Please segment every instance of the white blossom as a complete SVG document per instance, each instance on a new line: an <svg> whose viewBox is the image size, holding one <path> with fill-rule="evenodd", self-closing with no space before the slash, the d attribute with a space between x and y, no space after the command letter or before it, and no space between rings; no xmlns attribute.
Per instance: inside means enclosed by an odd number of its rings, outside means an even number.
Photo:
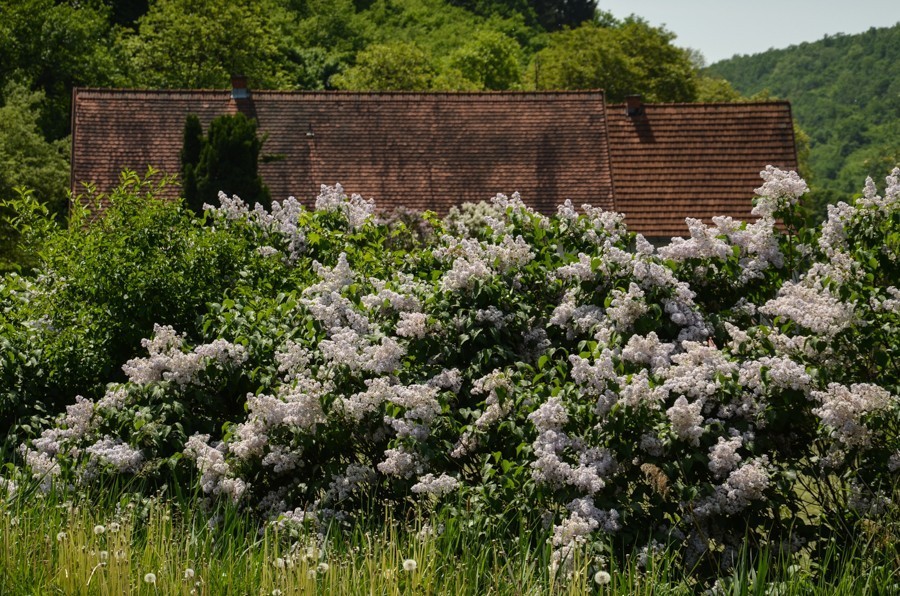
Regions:
<svg viewBox="0 0 900 596"><path fill-rule="evenodd" d="M684 396L680 396L675 402L666 412L671 423L673 432L681 439L688 442L693 445L699 445L699 437L704 433L703 422L703 417L700 413L703 405L701 401L689 402Z"/></svg>
<svg viewBox="0 0 900 596"><path fill-rule="evenodd" d="M760 199L750 213L757 216L767 218L774 217L776 212L796 204L801 196L808 192L808 186L795 171L783 171L770 165L760 172L760 176L765 183L754 191Z"/></svg>
<svg viewBox="0 0 900 596"><path fill-rule="evenodd" d="M865 425L864 418L868 415L886 409L892 402L896 402L897 398L884 389L876 385L865 383L853 384L849 387L836 383L829 383L826 391L812 391L812 397L821 403L820 407L813 409L813 413L821 419L822 424L831 429L833 436L849 447L865 446L869 443L871 432Z"/></svg>
<svg viewBox="0 0 900 596"><path fill-rule="evenodd" d="M455 491L459 485L458 480L445 474L438 476L429 473L423 476L419 477L418 481L411 489L412 492L418 494L428 494L440 497Z"/></svg>

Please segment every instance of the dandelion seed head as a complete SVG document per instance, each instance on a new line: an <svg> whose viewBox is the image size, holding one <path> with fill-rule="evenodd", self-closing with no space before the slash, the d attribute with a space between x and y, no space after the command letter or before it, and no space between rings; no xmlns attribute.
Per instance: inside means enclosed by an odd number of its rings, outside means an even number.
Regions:
<svg viewBox="0 0 900 596"><path fill-rule="evenodd" d="M56 539L59 543L67 538L67 536L66 532L60 532L56 534Z"/></svg>
<svg viewBox="0 0 900 596"><path fill-rule="evenodd" d="M93 529L93 533L96 535L100 535L105 533L106 531L106 527L102 525L95 525Z"/></svg>
<svg viewBox="0 0 900 596"><path fill-rule="evenodd" d="M417 562L413 559L405 559L402 564L404 571L411 572L415 571L417 568Z"/></svg>
<svg viewBox="0 0 900 596"><path fill-rule="evenodd" d="M148 573L144 575L144 582L146 583L155 585L157 580L156 574L152 573Z"/></svg>
<svg viewBox="0 0 900 596"><path fill-rule="evenodd" d="M609 573L605 571L601 570L594 573L594 581L599 585L608 585L611 581L611 577Z"/></svg>
<svg viewBox="0 0 900 596"><path fill-rule="evenodd" d="M193 569L191 568L186 568L184 572L184 579L186 580L190 580L194 578L195 577L195 573Z"/></svg>

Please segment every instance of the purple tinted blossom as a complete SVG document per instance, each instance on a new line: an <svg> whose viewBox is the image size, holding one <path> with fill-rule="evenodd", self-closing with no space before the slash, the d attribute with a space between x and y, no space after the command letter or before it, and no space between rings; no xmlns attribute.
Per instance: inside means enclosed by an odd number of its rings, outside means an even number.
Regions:
<svg viewBox="0 0 900 596"><path fill-rule="evenodd" d="M369 280L375 288L375 293L367 294L361 298L362 304L371 311L382 311L388 308L398 312L404 311L409 312L418 312L422 310L421 302L415 294L426 290L408 274L396 273L392 285L393 289L387 287L387 283L382 280L373 279Z"/></svg>
<svg viewBox="0 0 900 596"><path fill-rule="evenodd" d="M821 403L820 407L813 409L813 413L821 419L823 425L830 428L834 437L848 447L869 445L871 432L864 424L864 416L884 410L897 401L897 397L892 395L884 389L875 385L866 383L854 384L849 387L836 383L829 383L826 391L812 391L812 397Z"/></svg>
<svg viewBox="0 0 900 596"><path fill-rule="evenodd" d="M338 403L343 412L356 421L360 421L368 415L375 413L380 407L385 402L391 397L393 393L391 380L386 378L377 378L364 381L367 387L366 391L353 394L348 398L340 397Z"/></svg>
<svg viewBox="0 0 900 596"><path fill-rule="evenodd" d="M198 346L190 353L182 353L183 340L172 327L155 325L153 340L142 340L142 345L148 349L149 357L129 359L122 368L132 383L143 385L163 381L172 381L181 386L189 385L197 382L200 374L210 365L215 365L220 367L241 365L248 357L245 348L221 339L215 340L211 343Z"/></svg>
<svg viewBox="0 0 900 596"><path fill-rule="evenodd" d="M900 201L900 168L895 167L885 179L886 185L884 198L887 205L893 205L899 201Z"/></svg>
<svg viewBox="0 0 900 596"><path fill-rule="evenodd" d="M472 289L477 282L489 279L492 275L492 271L482 259L478 258L471 259L460 257L453 262L451 269L445 272L441 280L441 288L445 291L452 292Z"/></svg>
<svg viewBox="0 0 900 596"><path fill-rule="evenodd" d="M650 365L651 371L655 372L670 366L670 357L674 349L674 344L661 342L655 332L651 331L646 336L634 335L630 337L621 354L623 360L630 362Z"/></svg>
<svg viewBox="0 0 900 596"><path fill-rule="evenodd" d="M731 254L731 248L725 241L720 238L721 230L707 226L700 219L686 218L685 220L691 236L686 240L679 237L673 238L669 245L659 248L658 253L662 258L679 262L691 259L704 259L708 258L725 259Z"/></svg>
<svg viewBox="0 0 900 596"><path fill-rule="evenodd" d="M475 427L483 430L496 423L508 413L511 406L508 399L501 400L497 390L502 389L507 394L513 389L507 373L496 368L493 372L478 379L473 384L472 394L488 395L485 401L485 410L474 423Z"/></svg>
<svg viewBox="0 0 900 596"><path fill-rule="evenodd" d="M428 385L442 389L447 389L457 394L461 388L463 380L462 374L458 369L454 368L455 369L445 369L439 374L428 381Z"/></svg>
<svg viewBox="0 0 900 596"><path fill-rule="evenodd" d="M695 398L703 398L715 395L721 386L721 377L733 377L738 371L738 364L727 359L725 354L713 346L697 342L685 341L681 344L684 352L672 356L673 365L659 373L664 379L664 386L668 392Z"/></svg>
<svg viewBox="0 0 900 596"><path fill-rule="evenodd" d="M417 312L401 312L395 331L397 336L415 339L420 339L425 337L428 330L427 321L428 317L425 313Z"/></svg>
<svg viewBox="0 0 900 596"><path fill-rule="evenodd" d="M230 477L231 469L225 460L226 445L220 443L218 447L213 447L208 444L209 435L194 435L186 442L184 452L187 457L194 460L198 469L201 473L200 485L204 492L208 494L228 496L233 502L238 502L246 490L248 485L241 479Z"/></svg>
<svg viewBox="0 0 900 596"><path fill-rule="evenodd" d="M612 300L606 311L606 315L614 323L616 330L623 332L630 328L637 320L647 312L649 308L644 299L645 295L638 285L632 282L626 292L615 288L610 294Z"/></svg>
<svg viewBox="0 0 900 596"><path fill-rule="evenodd" d="M730 473L726 482L728 505L726 509L727 513L735 513L745 508L751 501L763 499L764 491L769 487L768 459L765 455L746 462L739 468Z"/></svg>
<svg viewBox="0 0 900 596"><path fill-rule="evenodd" d="M520 268L526 265L534 259L535 255L530 244L520 235L513 239L512 236L507 235L503 237L499 244L488 244L484 246L484 254L495 270L502 274L504 274L514 269Z"/></svg>
<svg viewBox="0 0 900 596"><path fill-rule="evenodd" d="M765 357L754 360L743 361L740 366L739 379L741 386L751 390L757 395L763 395L766 386L781 389L790 389L808 392L812 381L804 366L797 363L785 356ZM765 382L763 373L765 368Z"/></svg>
<svg viewBox="0 0 900 596"><path fill-rule="evenodd" d="M576 384L589 391L593 395L598 395L606 390L609 382L617 380L618 378L614 369L613 354L609 349L604 348L599 357L594 360L593 364L588 360L572 353L569 357L569 361L572 366L570 375Z"/></svg>
<svg viewBox="0 0 900 596"><path fill-rule="evenodd" d="M519 214L540 215L525 204L518 192L514 192L510 197L500 192L491 199L491 203L496 206L505 211L512 208L512 214Z"/></svg>
<svg viewBox="0 0 900 596"><path fill-rule="evenodd" d="M577 333L585 333L590 331L604 320L604 313L602 308L591 304L576 305L576 290L568 290L559 305L555 308L548 323L566 329L568 338L573 339Z"/></svg>
<svg viewBox="0 0 900 596"><path fill-rule="evenodd" d="M854 319L854 305L841 302L831 291L808 278L798 283L787 281L780 288L777 296L758 309L762 313L770 316L788 319L818 335L831 337L849 327Z"/></svg>
<svg viewBox="0 0 900 596"><path fill-rule="evenodd" d="M127 387L123 385L114 385L109 387L102 397L98 400L96 405L98 410L121 410L125 405L129 403L129 393Z"/></svg>
<svg viewBox="0 0 900 596"><path fill-rule="evenodd" d="M548 430L560 431L568 421L568 415L566 409L558 395L550 398L529 415L528 419L532 422L539 433Z"/></svg>
<svg viewBox="0 0 900 596"><path fill-rule="evenodd" d="M141 450L132 448L120 439L106 436L87 448L86 452L98 463L111 466L121 473L137 473L145 460Z"/></svg>
<svg viewBox="0 0 900 596"><path fill-rule="evenodd" d="M557 206L557 216L561 219L572 220L577 219L578 215L577 211L574 207L572 202L570 199L566 199L564 203Z"/></svg>
<svg viewBox="0 0 900 596"><path fill-rule="evenodd" d="M387 476L392 476L400 478L409 478L414 475L421 474L424 466L419 455L409 451L403 446L385 450L385 460L376 466L379 471Z"/></svg>
<svg viewBox="0 0 900 596"><path fill-rule="evenodd" d="M349 464L343 474L336 476L332 481L326 495L326 500L333 503L338 503L347 499L358 492L364 487L372 483L376 477L375 471L370 467L358 464Z"/></svg>
<svg viewBox="0 0 900 596"><path fill-rule="evenodd" d="M631 376L630 380L624 383L624 378L619 384L621 388L618 403L625 407L632 408L646 407L655 410L660 409L661 405L669 395L663 386L652 386L648 373L646 369L642 369L639 373Z"/></svg>
<svg viewBox="0 0 900 596"><path fill-rule="evenodd" d="M315 206L315 211L338 211L344 214L351 228L357 230L370 221L375 210L375 203L373 199L366 200L356 193L348 198L343 189L342 185L338 183L334 186L321 185L319 194L316 199Z"/></svg>
<svg viewBox="0 0 900 596"><path fill-rule="evenodd" d="M231 221L246 218L249 214L250 210L248 205L236 195L230 197L222 191L219 191L218 195L219 207L209 204L204 204L202 209L212 212L214 216L222 217L226 220Z"/></svg>
<svg viewBox="0 0 900 596"><path fill-rule="evenodd" d="M503 311L492 305L485 309L480 309L475 312L475 321L480 324L487 324L495 328L500 329L505 325L505 317Z"/></svg>
<svg viewBox="0 0 900 596"><path fill-rule="evenodd" d="M599 509L588 499L575 499L566 507L570 512L570 516L554 527L550 542L553 547L551 555L550 572L555 575L561 572L568 572L572 566L575 550L586 543L590 534L599 529L604 532L611 533L616 532L620 528L619 519L619 513L615 510L604 511Z"/></svg>
<svg viewBox="0 0 900 596"><path fill-rule="evenodd" d="M783 171L770 165L760 172L760 176L765 183L754 191L759 198L758 202L751 212L755 216L766 218L774 217L775 213L796 204L801 196L808 192L808 187L805 181L794 171Z"/></svg>
<svg viewBox="0 0 900 596"><path fill-rule="evenodd" d="M278 371L283 374L283 379L286 381L306 376L308 372L308 368L312 355L310 351L302 345L289 340L283 345L275 355L275 359L279 366Z"/></svg>
<svg viewBox="0 0 900 596"><path fill-rule="evenodd" d="M666 412L671 424L673 432L681 439L695 446L699 445L699 437L704 433L703 422L703 417L700 413L703 405L702 401L688 402L684 396L680 396L675 402Z"/></svg>
<svg viewBox="0 0 900 596"><path fill-rule="evenodd" d="M896 473L900 468L900 451L896 451L896 452L890 455L888 462L888 470L892 473Z"/></svg>
<svg viewBox="0 0 900 596"><path fill-rule="evenodd" d="M577 262L562 266L556 269L554 276L558 279L569 281L572 280L589 281L595 278L595 274L592 268L590 255L579 253Z"/></svg>
<svg viewBox="0 0 900 596"><path fill-rule="evenodd" d="M279 474L295 470L303 465L302 453L302 449L294 449L276 444L270 446L270 450L261 460L262 465L266 467L271 467L274 474Z"/></svg>
<svg viewBox="0 0 900 596"><path fill-rule="evenodd" d="M8 500L14 499L18 490L18 485L14 481L1 477L0 478L0 491L5 492Z"/></svg>
<svg viewBox="0 0 900 596"><path fill-rule="evenodd" d="M340 366L346 366L352 371L366 371L381 374L392 372L399 367L400 360L405 353L405 349L392 338L386 337L381 337L380 342L376 344L353 329L349 328L339 328L331 330L329 339L322 340L319 344L319 349L323 357L334 364Z"/></svg>
<svg viewBox="0 0 900 596"><path fill-rule="evenodd" d="M585 204L581 206L585 214L586 228L584 232L585 239L594 244L605 247L609 251L610 244L621 241L626 232L623 214Z"/></svg>
<svg viewBox="0 0 900 596"><path fill-rule="evenodd" d="M55 457L45 452L29 449L24 445L19 449L23 457L25 466L30 470L34 479L39 481L39 487L42 492L47 492L51 489L54 479L61 473L61 469Z"/></svg>
<svg viewBox="0 0 900 596"><path fill-rule="evenodd" d="M418 481L411 489L412 493L433 495L440 497L455 491L459 486L459 481L445 474L436 477L430 473L423 476L419 477Z"/></svg>
<svg viewBox="0 0 900 596"><path fill-rule="evenodd" d="M709 451L709 462L708 466L711 472L718 478L722 478L735 469L743 458L736 452L742 445L742 440L740 436L735 436L727 440L720 436L716 445L712 446Z"/></svg>

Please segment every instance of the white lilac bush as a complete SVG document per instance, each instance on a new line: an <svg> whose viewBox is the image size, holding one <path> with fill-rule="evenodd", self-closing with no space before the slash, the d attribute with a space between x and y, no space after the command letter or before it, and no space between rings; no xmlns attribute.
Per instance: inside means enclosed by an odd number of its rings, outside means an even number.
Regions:
<svg viewBox="0 0 900 596"><path fill-rule="evenodd" d="M659 248L627 230L620 214L565 202L553 218L531 211L517 195L495 197L492 209L460 211L451 226L426 218L435 231L427 240L379 222L371 202L345 195L340 187L323 187L313 212L291 200L269 213L226 197L198 224L243 238L257 255L248 268L270 265L284 277L277 287L238 283L202 314L202 338L191 343L174 327L161 324L142 343L145 353L124 363L124 381L109 384L97 399L78 396L50 426L18 450L28 475L42 483L84 484L110 474L195 482L209 498L223 499L285 524L347 519L371 502L440 504L490 516L527 504L527 513L552 525L552 568L564 573L577 548L613 548L613 553L667 549L682 556L686 565L732 563L742 542L791 552L847 534L858 519L877 520L895 501L900 452L900 169L888 176L882 196L870 179L860 199L832 206L820 230L801 226L796 207L807 186L796 174L769 167L763 172L752 224L720 216L710 224L688 219L689 236Z"/></svg>

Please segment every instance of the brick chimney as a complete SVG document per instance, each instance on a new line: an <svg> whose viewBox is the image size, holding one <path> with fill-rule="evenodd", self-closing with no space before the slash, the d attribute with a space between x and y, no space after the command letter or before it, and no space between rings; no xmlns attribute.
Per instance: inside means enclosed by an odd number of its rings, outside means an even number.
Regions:
<svg viewBox="0 0 900 596"><path fill-rule="evenodd" d="M645 109L641 95L630 95L625 97L626 107L626 114L633 119L644 115Z"/></svg>
<svg viewBox="0 0 900 596"><path fill-rule="evenodd" d="M244 75L231 75L231 98L236 100L243 99L250 99L250 91L247 84L247 77Z"/></svg>

